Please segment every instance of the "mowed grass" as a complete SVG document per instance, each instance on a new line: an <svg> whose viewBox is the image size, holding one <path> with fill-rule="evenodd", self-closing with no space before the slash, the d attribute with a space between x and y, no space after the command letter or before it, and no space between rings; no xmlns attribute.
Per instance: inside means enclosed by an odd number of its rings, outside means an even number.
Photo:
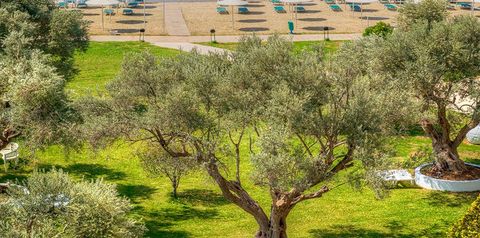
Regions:
<svg viewBox="0 0 480 238"><path fill-rule="evenodd" d="M298 42L294 42L293 45L293 49L296 53L304 49L308 49L320 44L323 45L323 49L325 54L330 54L336 50L337 50L340 45L341 45L342 41L320 41L322 42L316 41L302 41ZM211 42L207 42L205 43L198 43L198 44L210 46L229 50L233 51L237 49L238 45L238 43L221 43Z"/></svg>
<svg viewBox="0 0 480 238"><path fill-rule="evenodd" d="M39 155L33 166L17 171L0 172L0 182L17 178L25 178L34 168L47 169L54 167L61 168L76 178L93 179L102 178L106 181L116 184L120 194L129 198L134 206L131 215L143 220L149 229L147 237L172 237L177 238L196 237L252 237L256 230L256 223L252 217L224 199L219 190L208 176L200 170L183 179L179 191L179 199L175 200L170 197L170 184L168 179L151 177L143 171L135 152L138 145L119 143L95 154L87 148L78 153L65 154L60 146L53 146ZM366 189L357 191L348 186L341 186L331 191L321 198L304 202L295 207L288 219L288 232L290 237L326 238L331 237L443 237L452 222L461 217L478 193L459 194L435 192L414 188L401 188L393 190L388 198L376 201L372 191ZM137 52L147 49L158 55L170 56L177 52L158 48L144 43L92 43L87 53L77 55L78 76L70 82L68 86L72 93L82 94L97 87L102 87L116 75L124 55L129 52ZM410 153L430 144L429 140L421 136L395 137L392 142L397 152L396 159L406 159ZM250 180L252 169L249 160L245 158L241 165L243 184L253 197L258 200L268 212L270 200L267 189L252 185ZM460 148L461 155L468 160L480 164L480 147L466 144ZM242 153L247 156L248 150L247 145L242 145ZM225 159L226 165L232 165L233 160Z"/></svg>
<svg viewBox="0 0 480 238"><path fill-rule="evenodd" d="M164 57L172 56L178 53L178 51L156 47L148 43L134 42L91 42L88 50L84 53L77 53L75 60L75 66L78 71L76 77L67 84L67 89L72 96L73 97L78 97L90 93L96 93L96 91L102 91L105 89L105 85L116 76L121 66L124 56L129 53L148 51L156 55Z"/></svg>

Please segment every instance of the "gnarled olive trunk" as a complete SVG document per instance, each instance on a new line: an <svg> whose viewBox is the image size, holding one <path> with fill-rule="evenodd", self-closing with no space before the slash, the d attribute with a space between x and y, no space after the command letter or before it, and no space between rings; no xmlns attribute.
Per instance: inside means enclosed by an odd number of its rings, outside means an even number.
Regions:
<svg viewBox="0 0 480 238"><path fill-rule="evenodd" d="M451 134L450 125L446 117L445 108L441 110L439 108L438 119L438 127L436 127L428 120L423 120L421 123L423 129L427 135L432 140L433 154L435 158L435 165L434 170L438 173L446 173L450 172L457 173L461 173L467 169L465 163L461 160L457 150L471 127L471 125L466 125L461 129L453 140L451 140L450 135Z"/></svg>
<svg viewBox="0 0 480 238"><path fill-rule="evenodd" d="M441 172L462 172L466 170L466 166L464 162L460 158L458 153L457 146L453 145L450 143L444 143L434 140L432 143L433 147L433 151L435 158L436 162L435 163L435 167L436 171Z"/></svg>
<svg viewBox="0 0 480 238"><path fill-rule="evenodd" d="M287 238L287 226L286 219L287 215L279 213L272 211L269 222L268 221L269 225L268 227L263 227L263 230L262 228L256 233L255 238Z"/></svg>

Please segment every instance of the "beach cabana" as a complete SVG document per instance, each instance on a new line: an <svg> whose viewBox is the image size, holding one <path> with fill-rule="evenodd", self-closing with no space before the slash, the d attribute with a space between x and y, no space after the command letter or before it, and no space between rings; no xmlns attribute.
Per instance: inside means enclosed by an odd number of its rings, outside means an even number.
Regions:
<svg viewBox="0 0 480 238"><path fill-rule="evenodd" d="M314 0L279 0L283 3L288 5L290 10L292 13L292 20L294 19L295 21L295 25L297 22L297 15L298 9L297 11L298 5L298 4L309 3L307 2L311 2ZM305 11L304 7L303 10L304 11Z"/></svg>
<svg viewBox="0 0 480 238"><path fill-rule="evenodd" d="M359 4L361 6L360 8L361 16L362 21L363 19L363 10L364 6L362 5L367 4L377 2L377 0L346 0L346 3L349 4ZM354 12L351 14L354 14L355 11L351 11Z"/></svg>
<svg viewBox="0 0 480 238"><path fill-rule="evenodd" d="M235 27L234 22L235 24L234 15L234 7L243 6L248 5L248 2L243 0L223 0L217 2L217 5L222 6L230 6L231 8L231 13L232 29L236 28Z"/></svg>
<svg viewBox="0 0 480 238"><path fill-rule="evenodd" d="M93 6L94 7L101 7L102 9L102 14L101 12L102 20L102 30L105 30L104 17L104 9L105 7L118 6L121 2L118 0L87 0L87 2L86 2L89 7ZM111 19L111 15L110 13L110 17Z"/></svg>

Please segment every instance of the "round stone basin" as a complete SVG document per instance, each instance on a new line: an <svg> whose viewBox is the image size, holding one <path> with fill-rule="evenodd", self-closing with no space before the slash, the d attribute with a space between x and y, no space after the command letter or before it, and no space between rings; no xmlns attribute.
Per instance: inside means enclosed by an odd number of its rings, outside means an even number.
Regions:
<svg viewBox="0 0 480 238"><path fill-rule="evenodd" d="M442 191L459 192L467 192L480 191L480 179L476 180L455 181L449 180L438 179L427 176L422 174L421 171L426 166L432 165L432 163L428 164L425 164L415 169L415 181L417 185L421 187L426 189ZM466 163L467 165L475 167L480 168L480 166L474 164Z"/></svg>

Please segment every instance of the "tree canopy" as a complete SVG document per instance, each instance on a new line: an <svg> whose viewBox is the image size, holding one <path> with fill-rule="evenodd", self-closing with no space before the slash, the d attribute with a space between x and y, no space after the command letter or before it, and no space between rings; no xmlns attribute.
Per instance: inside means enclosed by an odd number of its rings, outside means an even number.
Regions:
<svg viewBox="0 0 480 238"><path fill-rule="evenodd" d="M412 92L412 97L417 97L419 104L415 114L427 135L431 138L435 156L437 160L437 172L456 172L465 170L465 166L459 157L457 149L465 138L467 132L480 123L479 110L479 100L480 86L479 82L480 70L480 23L478 19L468 16L462 16L434 23L429 27L426 22L412 25L409 30L399 30L378 45L371 62L372 74L382 75L386 80L397 81L404 85L403 89Z"/></svg>
<svg viewBox="0 0 480 238"><path fill-rule="evenodd" d="M83 19L82 13L74 11L67 11L59 10L53 0L2 0L0 4L0 54L6 54L12 57L18 58L20 53L36 49L50 56L49 63L56 68L59 74L69 78L74 74L73 61L73 56L76 50L85 50L88 45L87 21Z"/></svg>
<svg viewBox="0 0 480 238"><path fill-rule="evenodd" d="M359 173L364 173L372 185L378 185L377 173L372 169L383 165L382 137L390 133L405 112L403 104L407 102L402 92L394 89L395 85L360 74L359 67L351 67L345 63L360 60L361 54L355 52L355 44L347 44L342 50L341 55L325 63L321 48L298 55L291 52L291 44L278 37L271 37L265 45L257 38L244 39L235 53L203 56L195 53L181 55L175 58L161 60L147 53L126 56L120 75L107 87L109 93L101 98L87 97L79 105L86 123L83 130L92 143L102 145L120 138L157 144L160 148L174 158L190 158L203 167L220 188L225 198L238 206L255 218L259 226L256 237L286 237L286 218L295 205L305 200L317 198L339 185L332 180L337 173L353 166L356 160L370 170L354 170ZM272 201L271 215L242 187L239 163L250 158L254 167L254 178L258 185L269 187ZM234 160L236 165L234 178L223 172L224 160ZM240 143L250 143L250 153L243 153L238 149ZM155 151L159 147L148 147Z"/></svg>

